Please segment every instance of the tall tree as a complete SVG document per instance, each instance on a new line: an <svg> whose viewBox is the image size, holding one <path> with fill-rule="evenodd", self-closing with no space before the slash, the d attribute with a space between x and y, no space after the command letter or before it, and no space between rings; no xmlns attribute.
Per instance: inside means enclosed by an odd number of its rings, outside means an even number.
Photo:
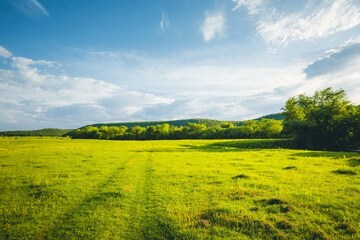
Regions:
<svg viewBox="0 0 360 240"><path fill-rule="evenodd" d="M330 150L356 150L360 148L360 108L349 101L344 90L334 90L327 88L317 92L312 96L300 95L289 99L283 108L285 117L284 124L284 131L293 134L295 142L298 146L304 148Z"/></svg>

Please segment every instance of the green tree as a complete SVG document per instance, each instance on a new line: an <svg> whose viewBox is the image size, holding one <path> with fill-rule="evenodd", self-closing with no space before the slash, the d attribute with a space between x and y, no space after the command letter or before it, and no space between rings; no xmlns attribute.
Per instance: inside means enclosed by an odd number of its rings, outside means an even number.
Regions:
<svg viewBox="0 0 360 240"><path fill-rule="evenodd" d="M169 136L169 127L170 125L166 123L165 124L157 125L156 127L156 131L158 135L158 138L161 139L167 139Z"/></svg>
<svg viewBox="0 0 360 240"><path fill-rule="evenodd" d="M325 90L315 92L313 96L300 95L289 99L286 103L283 109L285 118L284 123L284 132L289 133L294 135L294 140L298 147L304 148L328 150L350 150L359 149L360 145L360 109L349 101L344 90L337 90L335 91L330 88L323 89Z"/></svg>
<svg viewBox="0 0 360 240"><path fill-rule="evenodd" d="M281 120L269 119L262 119L258 121L259 127L259 129L258 136L262 138L267 138L280 137L283 129L283 125Z"/></svg>
<svg viewBox="0 0 360 240"><path fill-rule="evenodd" d="M185 132L186 130L187 136L188 138L192 138L196 139L201 138L202 134L203 135L207 128L205 124L192 123L188 123L187 128L184 128Z"/></svg>
<svg viewBox="0 0 360 240"><path fill-rule="evenodd" d="M128 138L128 139L135 140L139 140L144 139L144 137L146 129L143 127L137 126L133 126L135 127L130 128L127 130Z"/></svg>

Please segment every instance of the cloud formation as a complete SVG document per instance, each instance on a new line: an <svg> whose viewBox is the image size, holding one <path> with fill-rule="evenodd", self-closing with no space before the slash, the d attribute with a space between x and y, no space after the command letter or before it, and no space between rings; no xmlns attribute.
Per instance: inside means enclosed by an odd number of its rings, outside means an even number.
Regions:
<svg viewBox="0 0 360 240"><path fill-rule="evenodd" d="M205 12L205 16L203 24L201 28L201 32L203 36L203 41L208 42L218 37L223 37L225 32L225 17L223 12L207 12L209 11Z"/></svg>
<svg viewBox="0 0 360 240"><path fill-rule="evenodd" d="M268 58L266 67L257 57L252 65L250 55L233 56L233 49L226 53L221 48L222 58L217 51L211 52L176 53L176 56L156 57L130 51L107 51L80 53L75 56L76 61L68 59L66 63L59 63L43 60L36 60L19 56L12 56L6 59L0 67L0 130L52 127L76 127L98 122L111 122L145 120L164 120L199 117L226 120L244 120L279 111L289 97L302 93L310 94L326 87L343 88L348 92L352 101L360 102L358 95L360 88L360 64L354 60L346 60L336 71L325 69L327 57L335 59L344 59L338 55L353 52L358 46L355 41L350 41L323 54L326 56L314 61L290 61L272 64L272 60ZM65 64L82 71L76 73L77 78L63 72L75 72L71 69L67 69ZM306 81L307 67L314 75ZM60 67L62 74L55 74ZM272 59L276 62L276 56L270 55Z"/></svg>
<svg viewBox="0 0 360 240"><path fill-rule="evenodd" d="M65 75L57 75L51 73L51 67L57 66L56 63L42 60L35 60L23 57L18 57L12 56L6 69L0 69L0 109L2 113L0 117L0 127L16 128L18 124L22 126L30 125L34 127L38 125L50 124L54 127L77 127L87 123L93 123L99 121L119 121L127 119L131 116L147 107L151 107L158 104L170 104L173 100L168 98L126 89L117 85L92 78L78 77L73 77Z"/></svg>
<svg viewBox="0 0 360 240"><path fill-rule="evenodd" d="M332 49L328 51L328 55L315 61L307 66L304 70L306 74L307 79L309 79L323 75L337 73L335 72L343 71L349 68L353 69L353 72L360 71L360 41L350 41L336 49Z"/></svg>
<svg viewBox="0 0 360 240"><path fill-rule="evenodd" d="M45 7L37 0L8 0L8 1L17 11L21 12L21 13L33 18L37 18L43 16L49 16L49 14Z"/></svg>
<svg viewBox="0 0 360 240"><path fill-rule="evenodd" d="M269 7L265 8L265 1L259 0L254 1L238 0L236 2L235 10L241 7L246 7L250 15L256 15L257 19L257 32L267 44L278 46L285 46L292 42L303 40L312 40L326 37L335 33L345 31L359 25L360 23L360 8L352 0L316 1L316 5L312 5L311 0L304 8L297 12L289 13L280 12L274 7Z"/></svg>
<svg viewBox="0 0 360 240"><path fill-rule="evenodd" d="M163 31L167 31L165 30L169 29L170 25L170 22L168 17L167 12L162 10L161 13L160 28Z"/></svg>
<svg viewBox="0 0 360 240"><path fill-rule="evenodd" d="M248 11L250 15L254 15L259 14L261 8L264 3L265 0L233 0L234 3L236 3L235 7L233 7L233 10L237 10L242 7L245 7Z"/></svg>
<svg viewBox="0 0 360 240"><path fill-rule="evenodd" d="M12 56L12 53L8 50L2 46L0 44L0 57L8 58Z"/></svg>

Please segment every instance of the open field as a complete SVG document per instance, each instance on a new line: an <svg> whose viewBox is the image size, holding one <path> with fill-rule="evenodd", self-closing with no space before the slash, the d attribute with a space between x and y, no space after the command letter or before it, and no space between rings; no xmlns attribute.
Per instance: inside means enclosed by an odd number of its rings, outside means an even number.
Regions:
<svg viewBox="0 0 360 240"><path fill-rule="evenodd" d="M65 138L0 138L0 239L228 239L360 239L360 154L277 149L271 140L231 140L126 141L73 140Z"/></svg>

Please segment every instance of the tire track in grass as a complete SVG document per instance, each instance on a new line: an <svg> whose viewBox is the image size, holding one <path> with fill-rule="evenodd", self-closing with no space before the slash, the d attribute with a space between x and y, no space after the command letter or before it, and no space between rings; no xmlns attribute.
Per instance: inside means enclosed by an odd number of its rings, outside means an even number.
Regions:
<svg viewBox="0 0 360 240"><path fill-rule="evenodd" d="M134 211L133 217L129 223L127 235L127 239L188 239L179 232L179 229L174 222L167 215L163 205L162 206L163 201L154 188L155 181L162 181L156 178L156 173L153 165L154 161L153 143L151 146L151 151L147 151L148 156L147 156L146 160L141 163L141 167L142 171L139 177L136 191L133 197Z"/></svg>
<svg viewBox="0 0 360 240"><path fill-rule="evenodd" d="M107 223L100 223L91 217L91 212L102 205L106 203L107 200L121 199L123 196L123 191L117 187L115 191L106 191L106 189L115 183L117 179L119 179L123 176L123 172L135 154L131 154L120 164L116 168L108 178L97 186L95 190L85 196L81 202L65 213L56 219L53 223L54 226L45 233L45 239L77 239L81 238L92 239L96 239L99 234L97 227ZM85 226L77 222L77 218L83 216L87 217Z"/></svg>

